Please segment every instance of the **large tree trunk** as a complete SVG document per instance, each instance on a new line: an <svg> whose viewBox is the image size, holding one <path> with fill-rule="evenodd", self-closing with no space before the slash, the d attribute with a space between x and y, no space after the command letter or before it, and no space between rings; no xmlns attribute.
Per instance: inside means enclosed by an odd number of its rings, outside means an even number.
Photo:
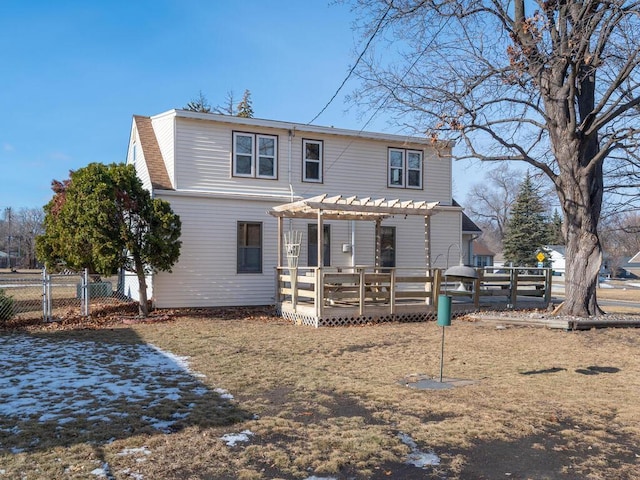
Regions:
<svg viewBox="0 0 640 480"><path fill-rule="evenodd" d="M603 314L597 303L596 291L602 262L602 249L597 230L601 209L603 194L602 163L586 171L579 163L559 160L565 167L555 182L564 215L564 229L566 243L565 290L565 300L562 310L564 314L583 317Z"/></svg>

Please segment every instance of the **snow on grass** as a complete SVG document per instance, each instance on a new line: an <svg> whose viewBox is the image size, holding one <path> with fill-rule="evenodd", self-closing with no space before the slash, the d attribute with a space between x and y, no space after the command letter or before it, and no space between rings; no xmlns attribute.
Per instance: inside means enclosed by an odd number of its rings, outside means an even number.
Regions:
<svg viewBox="0 0 640 480"><path fill-rule="evenodd" d="M226 444L226 445L231 447L236 446L237 443L243 442L248 442L250 437L254 435L250 430L245 430L239 433L224 434L221 438Z"/></svg>
<svg viewBox="0 0 640 480"><path fill-rule="evenodd" d="M440 458L433 452L423 452L419 450L414 440L409 435L399 432L398 437L401 441L403 443L409 447L411 451L405 463L420 468L427 466L435 466L440 464Z"/></svg>
<svg viewBox="0 0 640 480"><path fill-rule="evenodd" d="M80 418L96 422L107 422L128 417L123 405L135 403L146 409L164 402L175 402L177 409L171 419L157 419L151 416L146 418L149 424L162 431L169 431L174 422L186 417L194 402L179 407L180 400L186 396L199 397L211 392L191 372L186 358L168 353L153 345L86 341L68 339L62 340L18 334L0 335L0 390L2 397L0 404L0 416L8 420L50 422L62 426ZM233 397L220 388L220 396Z"/></svg>

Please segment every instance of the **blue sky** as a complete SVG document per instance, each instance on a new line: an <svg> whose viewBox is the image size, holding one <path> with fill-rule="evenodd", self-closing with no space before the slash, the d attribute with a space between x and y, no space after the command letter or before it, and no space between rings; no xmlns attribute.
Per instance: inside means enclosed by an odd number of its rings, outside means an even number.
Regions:
<svg viewBox="0 0 640 480"><path fill-rule="evenodd" d="M98 160L107 163L124 161L132 114L153 115L174 108L182 108L202 91L212 105L223 104L229 90L239 99L246 88L251 91L255 117L307 123L324 107L351 68L363 43L351 27L355 16L349 5L335 4L328 0L285 1L281 0L23 0L0 2L0 49L3 65L0 77L0 96L4 113L0 123L0 208L41 207L51 199L50 180L68 178L68 172ZM345 103L344 97L358 86L352 79L329 108L313 123L360 130L371 115ZM399 129L385 123L384 113L379 113L365 129L398 134ZM464 196L456 184L456 194L460 201Z"/></svg>

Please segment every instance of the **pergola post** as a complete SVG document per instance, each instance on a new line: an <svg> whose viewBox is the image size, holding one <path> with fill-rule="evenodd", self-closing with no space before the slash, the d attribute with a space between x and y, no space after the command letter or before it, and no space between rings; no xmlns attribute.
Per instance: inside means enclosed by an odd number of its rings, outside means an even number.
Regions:
<svg viewBox="0 0 640 480"><path fill-rule="evenodd" d="M425 256L426 276L429 277L432 275L431 264L431 215L425 215L424 220L424 234L425 252ZM433 288L433 277L431 283L427 282L425 285L425 291L432 294ZM432 304L431 298L433 294L425 296L425 303L428 305Z"/></svg>
<svg viewBox="0 0 640 480"><path fill-rule="evenodd" d="M277 219L277 233L278 237L277 246L277 267L280 268L283 266L283 224L284 218L280 215Z"/></svg>

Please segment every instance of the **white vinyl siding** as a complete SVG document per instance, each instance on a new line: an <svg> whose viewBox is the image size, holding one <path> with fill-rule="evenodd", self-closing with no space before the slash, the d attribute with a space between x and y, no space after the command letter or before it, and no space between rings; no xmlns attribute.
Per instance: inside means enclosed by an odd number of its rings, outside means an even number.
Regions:
<svg viewBox="0 0 640 480"><path fill-rule="evenodd" d="M303 182L311 182L322 183L323 179L323 141L303 139L303 144L302 148L303 154L303 163L302 167L303 177Z"/></svg>
<svg viewBox="0 0 640 480"><path fill-rule="evenodd" d="M232 170L234 176L243 177L251 177L267 179L277 179L277 137L265 135L240 132L233 132L233 163Z"/></svg>
<svg viewBox="0 0 640 480"><path fill-rule="evenodd" d="M174 115L160 115L152 118L152 124L165 165L171 183L176 189L181 187L176 184L175 165L175 119Z"/></svg>
<svg viewBox="0 0 640 480"><path fill-rule="evenodd" d="M150 192L152 189L152 185L146 161L143 154L143 150L139 147L140 143L137 130L132 131L132 138L128 152L127 164L135 165L134 166L138 177L141 181L144 188Z"/></svg>
<svg viewBox="0 0 640 480"><path fill-rule="evenodd" d="M441 205L451 205L451 157L441 155L431 147L400 140L394 148L409 147L410 151L425 147L423 156L423 191L387 187L387 166L389 141L333 135L318 135L317 140L323 142L323 164L322 183L303 182L303 139L295 133L290 140L288 130L263 129L256 133L278 135L278 165L282 172L276 180L266 181L258 178L233 176L231 167L233 143L231 132L234 125L219 122L177 118L176 131L176 156L180 161L176 168L176 177L180 190L219 194L277 196L285 203L292 193L299 198L322 194L351 196L396 198L407 200L439 201ZM366 171L366 181L362 180Z"/></svg>

